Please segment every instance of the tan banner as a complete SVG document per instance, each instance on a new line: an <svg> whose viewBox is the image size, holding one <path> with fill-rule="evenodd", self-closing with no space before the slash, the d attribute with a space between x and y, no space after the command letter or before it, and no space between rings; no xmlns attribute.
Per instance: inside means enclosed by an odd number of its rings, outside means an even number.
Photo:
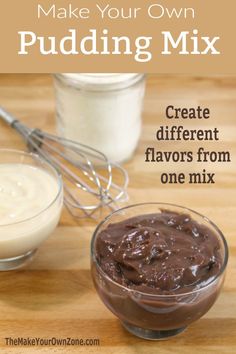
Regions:
<svg viewBox="0 0 236 354"><path fill-rule="evenodd" d="M235 73L236 54L235 45L235 26L236 0L219 1L211 0L164 0L160 1L150 0L100 0L96 1L78 0L59 0L55 1L41 0L2 0L0 15L0 35L1 51L0 72L136 72L177 73L198 73L202 74L219 73Z"/></svg>

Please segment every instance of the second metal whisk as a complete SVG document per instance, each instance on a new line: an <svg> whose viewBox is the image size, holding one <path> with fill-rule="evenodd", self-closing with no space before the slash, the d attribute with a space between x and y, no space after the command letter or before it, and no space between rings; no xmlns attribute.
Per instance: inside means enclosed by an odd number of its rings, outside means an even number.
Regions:
<svg viewBox="0 0 236 354"><path fill-rule="evenodd" d="M105 206L112 210L116 209L118 201L123 201L127 200L127 194L126 190L128 183L128 174L120 165L109 162L106 156L102 153L88 146L44 132L38 129L32 129L22 123L17 119L0 107L0 118L6 122L20 134L26 142L29 150L36 153L56 168L58 172L62 175L64 184L64 203L67 208L74 217L81 217L81 212L88 217L93 217L98 210ZM119 179L119 183L114 183L114 178Z"/></svg>

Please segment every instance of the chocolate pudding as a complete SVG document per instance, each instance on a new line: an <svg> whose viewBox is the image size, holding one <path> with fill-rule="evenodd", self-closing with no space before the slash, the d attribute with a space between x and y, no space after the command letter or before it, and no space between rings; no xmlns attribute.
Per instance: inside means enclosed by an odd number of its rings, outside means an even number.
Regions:
<svg viewBox="0 0 236 354"><path fill-rule="evenodd" d="M158 294L175 294L188 292L207 284L219 271L223 262L220 250L220 243L214 232L205 226L199 224L188 215L175 213L165 210L158 214L142 215L122 221L122 222L111 224L98 235L96 245L96 252L97 260L103 271L114 281L126 287L147 293Z"/></svg>
<svg viewBox="0 0 236 354"><path fill-rule="evenodd" d="M224 252L222 240L209 222L202 217L202 222L197 221L190 214L163 209L159 209L161 212L135 216L115 223L111 220L98 231L94 243L94 255L97 265L92 267L93 278L97 289L104 302L123 322L127 326L131 325L153 330L170 330L184 327L202 316L213 304L219 292L220 286L215 280L221 272L224 261Z"/></svg>

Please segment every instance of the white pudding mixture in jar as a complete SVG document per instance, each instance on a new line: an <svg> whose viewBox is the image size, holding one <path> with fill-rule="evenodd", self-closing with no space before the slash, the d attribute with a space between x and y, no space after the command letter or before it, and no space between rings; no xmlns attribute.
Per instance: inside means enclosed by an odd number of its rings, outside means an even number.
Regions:
<svg viewBox="0 0 236 354"><path fill-rule="evenodd" d="M58 132L60 136L92 147L103 153L113 162L121 162L130 158L134 152L140 136L142 119L141 119L144 93L145 91L145 77L143 74L131 73L111 73L89 74L74 73L70 74L55 74L56 111Z"/></svg>

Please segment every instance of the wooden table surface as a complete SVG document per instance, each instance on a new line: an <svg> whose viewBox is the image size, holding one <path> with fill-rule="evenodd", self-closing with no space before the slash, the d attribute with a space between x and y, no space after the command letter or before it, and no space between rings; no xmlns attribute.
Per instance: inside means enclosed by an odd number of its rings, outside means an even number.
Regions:
<svg viewBox="0 0 236 354"><path fill-rule="evenodd" d="M158 342L151 342L139 339L126 332L115 317L105 307L95 292L90 275L89 246L95 223L87 220L77 223L64 211L60 225L49 239L40 248L33 262L24 270L4 273L0 273L0 353L105 353L121 354L146 353L176 354L215 353L236 353L236 188L236 167L235 163L236 151L236 77L220 77L201 78L181 76L157 76L153 75L148 77L144 111L142 136L137 150L133 159L125 164L130 176L129 194L130 198L129 203L156 201L175 203L192 208L213 220L223 231L230 247L230 258L224 288L219 298L213 307L204 317L193 324L181 335L168 341ZM150 164L144 162L144 151L147 146L154 146L163 150L196 150L200 143L161 142L157 144L154 140L156 127L166 124L163 111L169 103L179 107L200 105L211 108L212 118L205 122L200 121L184 122L185 127L218 127L220 131L220 141L200 144L207 149L216 150L230 150L232 163L202 164ZM52 81L49 75L0 75L0 104L28 124L54 132L54 103ZM7 347L4 337L39 337L48 338L54 336L58 337L91 338L100 338L100 346L68 347ZM161 185L159 178L162 171L189 171L204 168L216 173L216 185ZM1 122L0 127L0 147L24 149L24 145L15 132Z"/></svg>

